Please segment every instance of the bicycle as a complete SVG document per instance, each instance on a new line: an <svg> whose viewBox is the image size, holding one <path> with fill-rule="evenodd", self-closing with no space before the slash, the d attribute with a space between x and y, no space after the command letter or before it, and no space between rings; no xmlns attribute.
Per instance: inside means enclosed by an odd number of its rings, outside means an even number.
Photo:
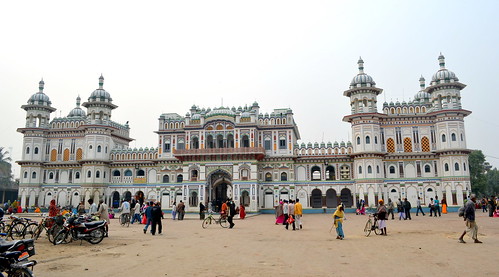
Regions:
<svg viewBox="0 0 499 277"><path fill-rule="evenodd" d="M61 225L57 224L55 217L50 217L44 216L40 222L41 223L34 222L29 224L25 227L24 234L25 237L32 238L36 240L40 237L41 233L45 230L49 241L52 243L56 234L58 233L61 228ZM58 220L62 222L64 220L60 219Z"/></svg>
<svg viewBox="0 0 499 277"><path fill-rule="evenodd" d="M122 213L120 216L120 224L123 226L129 227L130 223L130 214L128 213Z"/></svg>
<svg viewBox="0 0 499 277"><path fill-rule="evenodd" d="M219 225L223 228L228 228L229 224L228 225L227 217L224 215L219 215L221 216L217 219L214 218L211 212L210 212L207 217L203 220L202 225L202 226L205 230L208 226L208 225L215 224L221 224Z"/></svg>
<svg viewBox="0 0 499 277"><path fill-rule="evenodd" d="M7 237L5 238L9 238L9 237L13 240L17 240L25 238L24 237L24 230L26 225L27 224L23 222L28 222L29 220L24 218L20 218L16 216L12 215L8 218L11 220L10 223L8 223L4 221L0 221L0 231L1 235Z"/></svg>
<svg viewBox="0 0 499 277"><path fill-rule="evenodd" d="M364 229L365 235L367 238L373 230L377 236L378 235L382 232L381 231L379 228L378 220L376 215L370 214L369 213L369 218L366 224ZM374 217L374 223L373 221L372 217L373 219Z"/></svg>

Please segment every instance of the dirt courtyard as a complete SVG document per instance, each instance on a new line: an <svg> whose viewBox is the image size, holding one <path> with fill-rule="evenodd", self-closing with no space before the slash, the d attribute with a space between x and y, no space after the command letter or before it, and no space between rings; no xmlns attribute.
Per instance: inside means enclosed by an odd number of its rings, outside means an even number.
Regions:
<svg viewBox="0 0 499 277"><path fill-rule="evenodd" d="M234 229L222 229L218 224L202 230L201 221L193 219L174 221L166 214L163 223L163 236L144 234L142 230L144 225L131 225L127 228L119 225L117 219L111 220L110 236L97 245L77 241L67 245L53 245L43 236L36 243L37 254L33 257L39 264L33 269L36 276L56 277L61 276L186 276L275 276L279 275L300 276L434 276L499 276L499 260L497 256L499 244L499 218L490 218L477 209L477 223L479 227L479 238L484 244L474 244L469 237L465 237L466 244L457 243L457 238L464 229L464 222L454 212L438 218L416 216L410 221L389 220L388 225L388 236L378 236L373 233L368 237L364 236L363 227L368 217L348 213L344 223L345 241L337 240L334 228L330 234L332 214L305 215L303 219L304 229L297 231L286 231L282 225L275 225L273 215L259 215L236 221Z"/></svg>

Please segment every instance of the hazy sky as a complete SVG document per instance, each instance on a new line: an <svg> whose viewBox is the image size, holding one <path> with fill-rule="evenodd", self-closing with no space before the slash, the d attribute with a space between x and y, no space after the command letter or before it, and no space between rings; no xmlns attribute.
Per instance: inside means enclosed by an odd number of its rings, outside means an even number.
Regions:
<svg viewBox="0 0 499 277"><path fill-rule="evenodd" d="M79 94L84 102L98 86L98 78L102 72L105 78L104 88L109 92L118 108L113 111L112 120L121 123L130 122L133 147L157 147L158 118L161 113L172 112L184 115L193 104L205 107L224 106L242 106L258 101L262 112L270 112L275 108L292 108L303 142L349 140L351 127L341 119L350 112L349 101L342 94L358 71L356 62L361 55L367 72L384 91L378 98L378 111L385 100L410 100L419 89L418 78L422 75L429 81L438 68L437 57L441 51L446 57L446 66L467 86L462 93L463 108L474 112L466 120L468 148L482 149L493 166L499 166L498 80L499 44L499 1L198 1L3 1L0 6L0 94L2 99L0 145L10 150L14 161L21 158L22 135L15 130L25 125L25 111L20 108L38 88L38 83L43 76L47 93L57 111L51 117L66 116L75 105L75 99ZM14 174L20 175L17 166Z"/></svg>

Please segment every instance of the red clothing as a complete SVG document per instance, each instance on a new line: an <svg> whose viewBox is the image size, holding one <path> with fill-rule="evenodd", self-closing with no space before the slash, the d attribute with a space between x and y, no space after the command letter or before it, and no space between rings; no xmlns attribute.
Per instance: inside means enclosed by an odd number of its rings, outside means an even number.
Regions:
<svg viewBox="0 0 499 277"><path fill-rule="evenodd" d="M245 211L245 207L242 205L240 205L240 208L239 213L240 219L244 219L246 215Z"/></svg>
<svg viewBox="0 0 499 277"><path fill-rule="evenodd" d="M227 214L228 207L226 203L224 202L221 207L221 214Z"/></svg>
<svg viewBox="0 0 499 277"><path fill-rule="evenodd" d="M49 208L49 217L54 217L58 215L59 214L59 210L55 204L55 200L51 200Z"/></svg>

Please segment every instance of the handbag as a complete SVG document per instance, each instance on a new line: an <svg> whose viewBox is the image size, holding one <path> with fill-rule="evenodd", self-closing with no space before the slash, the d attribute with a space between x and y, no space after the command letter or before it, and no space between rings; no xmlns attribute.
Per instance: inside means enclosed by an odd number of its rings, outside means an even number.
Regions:
<svg viewBox="0 0 499 277"><path fill-rule="evenodd" d="M294 223L295 220L294 219L292 216L289 216L287 220L287 223L291 224Z"/></svg>

